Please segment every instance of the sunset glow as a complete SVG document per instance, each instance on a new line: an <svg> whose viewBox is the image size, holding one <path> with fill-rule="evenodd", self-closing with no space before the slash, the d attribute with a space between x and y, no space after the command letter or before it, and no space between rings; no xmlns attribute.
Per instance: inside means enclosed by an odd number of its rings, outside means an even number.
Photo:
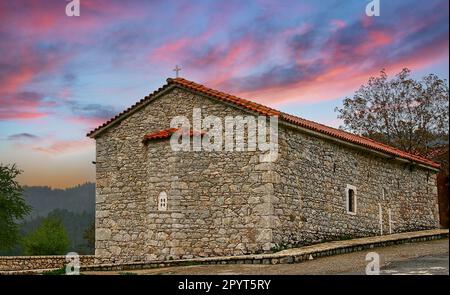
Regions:
<svg viewBox="0 0 450 295"><path fill-rule="evenodd" d="M383 68L391 75L406 67L410 68L417 79L430 72L448 80L449 32L449 2L445 0L411 0L381 1L381 16L368 18L365 13L366 1L357 0L227 1L157 1L81 0L81 17L68 17L65 13L66 0L44 0L0 1L0 162L6 164L16 163L24 172L20 179L22 184L66 187L95 179L95 149L94 140L85 137L87 132L147 95L165 83L166 78L174 76L173 67L179 64L182 68L180 75L187 79L316 121L336 127L340 125L333 110L341 101Z"/></svg>

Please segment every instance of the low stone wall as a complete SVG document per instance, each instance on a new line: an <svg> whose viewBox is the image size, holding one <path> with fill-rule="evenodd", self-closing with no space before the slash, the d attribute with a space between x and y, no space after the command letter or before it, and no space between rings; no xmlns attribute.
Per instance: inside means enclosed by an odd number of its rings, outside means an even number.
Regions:
<svg viewBox="0 0 450 295"><path fill-rule="evenodd" d="M0 256L0 271L20 271L42 269L55 269L63 267L66 263L66 256L62 255L56 255L52 256ZM85 266L94 264L94 255L79 255L80 262L80 266Z"/></svg>

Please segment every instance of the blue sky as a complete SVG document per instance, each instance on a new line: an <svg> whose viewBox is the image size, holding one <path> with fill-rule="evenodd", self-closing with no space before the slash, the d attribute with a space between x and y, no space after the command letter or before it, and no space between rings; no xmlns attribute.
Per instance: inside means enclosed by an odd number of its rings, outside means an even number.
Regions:
<svg viewBox="0 0 450 295"><path fill-rule="evenodd" d="M181 77L335 127L340 126L333 108L340 105L343 98L352 94L371 77L384 68L393 75L405 67L410 68L417 79L432 72L448 80L448 58L449 2L445 0L411 0L381 1L381 16L369 18L365 13L366 0L282 1L151 1L81 0L81 17L68 17L65 13L66 0L38 1L0 1L0 163L16 163L24 172L20 179L23 184L64 187L95 179L95 167L90 163L95 157L94 141L85 137L87 132L165 83L166 78L174 75L172 69L177 64L182 66Z"/></svg>

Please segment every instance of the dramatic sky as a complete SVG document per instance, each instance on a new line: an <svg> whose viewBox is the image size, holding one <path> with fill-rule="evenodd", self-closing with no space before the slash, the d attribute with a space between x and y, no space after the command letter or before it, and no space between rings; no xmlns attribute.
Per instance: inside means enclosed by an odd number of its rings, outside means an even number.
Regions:
<svg viewBox="0 0 450 295"><path fill-rule="evenodd" d="M94 181L95 167L91 163L95 158L94 141L84 136L88 131L165 83L165 79L174 75L172 70L177 63L182 67L181 76L214 88L242 96L300 116L333 126L339 125L334 108L341 105L341 101L384 67L391 75L408 66L418 78L430 72L448 80L449 44L449 0L381 0L381 16L368 18L365 13L366 0L318 0L195 1L81 0L81 17L67 17L65 12L66 1L0 0L0 162L4 164L16 163L24 171L20 178L21 184L65 187L88 181Z"/></svg>

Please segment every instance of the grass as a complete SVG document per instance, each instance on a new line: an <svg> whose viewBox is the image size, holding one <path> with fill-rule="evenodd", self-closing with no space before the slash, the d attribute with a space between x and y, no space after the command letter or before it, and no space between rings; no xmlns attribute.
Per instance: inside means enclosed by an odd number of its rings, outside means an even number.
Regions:
<svg viewBox="0 0 450 295"><path fill-rule="evenodd" d="M64 266L62 267L61 268L49 271L46 271L41 274L45 275L65 275L66 273L66 267Z"/></svg>

